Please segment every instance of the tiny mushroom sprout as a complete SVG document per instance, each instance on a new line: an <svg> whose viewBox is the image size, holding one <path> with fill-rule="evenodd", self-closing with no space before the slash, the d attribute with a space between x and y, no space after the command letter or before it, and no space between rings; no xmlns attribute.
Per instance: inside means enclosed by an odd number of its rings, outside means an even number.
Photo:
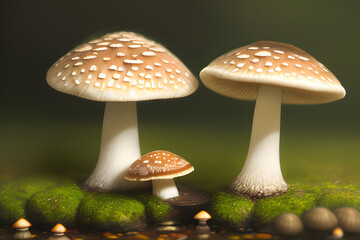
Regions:
<svg viewBox="0 0 360 240"><path fill-rule="evenodd" d="M198 88L198 81L178 58L161 45L132 32L115 32L89 42L74 49L54 63L48 71L46 79L49 85L58 91L91 100L106 102L103 125L100 154L95 170L85 184L85 189L95 191L109 191L114 189L125 190L133 188L140 185L125 180L124 176L133 161L141 156L139 143L136 104L137 101L143 101L159 99L180 98L191 94Z"/></svg>
<svg viewBox="0 0 360 240"><path fill-rule="evenodd" d="M243 169L230 186L230 190L237 193L242 193L252 197L262 197L287 192L287 185L283 178L280 167L279 150L281 103L292 104L311 104L331 102L345 97L345 91L336 77L323 65L307 53L289 44L269 41L260 41L231 51L217 58L201 71L200 77L205 86L217 93L237 99L250 100L256 100L250 144L246 160Z"/></svg>
<svg viewBox="0 0 360 240"><path fill-rule="evenodd" d="M179 192L174 182L173 178L186 175L192 172L194 168L189 162L177 155L173 153L166 151L162 150L158 150L146 154L141 157L134 162L129 169L125 177L128 181L148 181L152 180L153 188L153 194L165 200L167 199L174 198L179 196Z"/></svg>
<svg viewBox="0 0 360 240"><path fill-rule="evenodd" d="M30 222L29 222L25 219L23 218L21 218L17 220L12 226L14 228L18 230L19 231L25 231L29 229L29 227L31 227L32 226Z"/></svg>
<svg viewBox="0 0 360 240"><path fill-rule="evenodd" d="M61 224L59 223L55 225L51 230L51 232L52 232L56 235L64 235L64 233L68 230Z"/></svg>

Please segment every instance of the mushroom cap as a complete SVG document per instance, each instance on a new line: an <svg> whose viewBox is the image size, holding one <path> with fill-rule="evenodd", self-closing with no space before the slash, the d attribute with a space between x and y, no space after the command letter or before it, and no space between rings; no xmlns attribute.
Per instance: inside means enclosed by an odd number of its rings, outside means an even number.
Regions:
<svg viewBox="0 0 360 240"><path fill-rule="evenodd" d="M32 226L30 222L29 222L25 219L23 218L21 218L17 220L12 226L13 228L20 229L27 229Z"/></svg>
<svg viewBox="0 0 360 240"><path fill-rule="evenodd" d="M256 100L258 89L262 85L276 86L282 88L282 103L295 104L310 104L331 102L341 99L346 95L345 90L335 76L322 64L313 57L300 49L288 44L269 41L259 41L231 51L217 58L201 71L200 77L205 86L217 93L234 98L246 100Z"/></svg>
<svg viewBox="0 0 360 240"><path fill-rule="evenodd" d="M280 235L285 236L295 236L299 234L303 231L303 225L299 217L296 215L292 213L288 213L277 216L274 220L273 225L275 229Z"/></svg>
<svg viewBox="0 0 360 240"><path fill-rule="evenodd" d="M140 101L157 99L176 98L187 96L194 92L198 86L198 81L182 62L169 51L161 45L132 32L115 32L89 42L77 47L55 62L47 72L46 80L50 86L59 91L95 101Z"/></svg>
<svg viewBox="0 0 360 240"><path fill-rule="evenodd" d="M322 207L316 207L306 212L302 215L302 219L303 223L307 229L318 231L330 231L334 229L338 224L338 221L336 217L331 211L326 208Z"/></svg>
<svg viewBox="0 0 360 240"><path fill-rule="evenodd" d="M51 230L51 232L55 233L56 234L62 234L66 232L68 230L61 224L59 223L55 225Z"/></svg>
<svg viewBox="0 0 360 240"><path fill-rule="evenodd" d="M194 219L199 220L207 220L211 219L211 217L209 213L203 210L201 211L194 216Z"/></svg>
<svg viewBox="0 0 360 240"><path fill-rule="evenodd" d="M339 226L346 232L356 234L360 234L360 214L357 209L348 207L342 207L344 208L339 208L335 210L334 209L334 214L335 214L339 221Z"/></svg>
<svg viewBox="0 0 360 240"><path fill-rule="evenodd" d="M194 170L193 166L187 161L179 156L173 153L166 151L162 150L158 150L146 154L141 157L134 162L130 167L125 177L127 180L134 181L147 181L157 179L169 179L177 177L186 175L190 173Z"/></svg>

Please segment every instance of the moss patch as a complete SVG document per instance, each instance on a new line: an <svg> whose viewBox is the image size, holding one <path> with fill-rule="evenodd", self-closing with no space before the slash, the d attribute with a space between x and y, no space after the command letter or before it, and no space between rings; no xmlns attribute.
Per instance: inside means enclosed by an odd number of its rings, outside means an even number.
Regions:
<svg viewBox="0 0 360 240"><path fill-rule="evenodd" d="M172 208L170 205L164 202L159 198L156 196L148 194L141 194L136 196L136 200L137 199L145 205L147 219L151 222L155 222L163 218L167 215L168 215Z"/></svg>
<svg viewBox="0 0 360 240"><path fill-rule="evenodd" d="M249 219L252 214L254 210L254 203L251 201L240 195L236 195L231 193L223 192L218 193L214 194L211 200L211 211L214 216L213 219L233 225L245 223Z"/></svg>
<svg viewBox="0 0 360 240"><path fill-rule="evenodd" d="M351 207L355 208L360 211L360 185L349 184L341 183L336 184L332 183L327 183L320 186L321 195L318 204L318 206L329 208L331 210L341 207Z"/></svg>
<svg viewBox="0 0 360 240"><path fill-rule="evenodd" d="M100 194L92 193L86 193L79 207L79 223L81 227L89 229L96 229L109 230L126 231L140 227L142 225L145 218L145 206L139 201L132 197L124 195L105 193Z"/></svg>
<svg viewBox="0 0 360 240"><path fill-rule="evenodd" d="M314 192L314 189L307 185L291 185L287 193L283 195L279 196L270 197L264 198L260 200L256 203L255 212L255 218L262 223L268 223L274 219L277 216L284 213L293 213L299 216L306 211L316 207L317 200L317 196Z"/></svg>
<svg viewBox="0 0 360 240"><path fill-rule="evenodd" d="M69 227L74 226L76 222L76 218L78 206L79 206L83 196L83 193L80 188L75 185L66 185L64 186L51 188L34 194L29 201L26 207L26 211L27 215L33 223L38 225L53 226L59 222Z"/></svg>
<svg viewBox="0 0 360 240"><path fill-rule="evenodd" d="M9 225L13 223L20 218L26 218L25 207L28 201L34 193L53 187L58 183L55 181L38 177L32 178L26 178L11 182L0 186L0 225Z"/></svg>

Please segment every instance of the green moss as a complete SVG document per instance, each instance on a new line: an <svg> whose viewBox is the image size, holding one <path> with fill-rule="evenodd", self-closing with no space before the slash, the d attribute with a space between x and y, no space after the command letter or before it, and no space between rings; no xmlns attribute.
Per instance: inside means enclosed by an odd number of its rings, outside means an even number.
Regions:
<svg viewBox="0 0 360 240"><path fill-rule="evenodd" d="M320 186L321 191L321 195L319 200L318 205L319 206L325 207L333 210L340 207L351 207L355 208L360 211L360 185L341 183L335 184L337 183L327 183Z"/></svg>
<svg viewBox="0 0 360 240"><path fill-rule="evenodd" d="M293 213L297 215L300 215L306 211L316 207L317 195L313 192L317 189L312 188L308 185L292 185L286 194L279 196L270 197L264 198L260 200L256 203L255 210L255 216L257 220L263 223L268 223L274 219L277 216L284 213Z"/></svg>
<svg viewBox="0 0 360 240"><path fill-rule="evenodd" d="M153 195L147 194L140 194L142 195L137 195L136 198L137 199L145 205L147 219L152 222L159 220L167 215L172 209L170 205L164 202L158 197Z"/></svg>
<svg viewBox="0 0 360 240"><path fill-rule="evenodd" d="M245 198L243 196L225 192L220 192L212 196L211 202L211 211L214 216L214 218L222 222L233 224L239 224L243 223L249 219L251 215L254 210L254 205L252 201Z"/></svg>
<svg viewBox="0 0 360 240"><path fill-rule="evenodd" d="M0 187L0 224L8 225L13 223L20 218L26 218L25 207L28 201L34 193L47 189L56 185L58 183L55 181L37 177L32 178L26 178L15 181L5 184Z"/></svg>
<svg viewBox="0 0 360 240"><path fill-rule="evenodd" d="M83 196L83 193L80 188L75 185L64 185L66 186L55 187L36 193L32 196L28 203L26 207L26 211L27 215L32 222L39 225L52 226L59 222L69 227L75 225L76 221L77 211Z"/></svg>
<svg viewBox="0 0 360 240"><path fill-rule="evenodd" d="M100 194L94 193L86 193L79 207L79 223L83 228L92 229L112 230L116 229L118 231L126 231L137 227L142 224L142 220L144 220L145 214L145 206L139 201L132 197L124 195L105 193Z"/></svg>

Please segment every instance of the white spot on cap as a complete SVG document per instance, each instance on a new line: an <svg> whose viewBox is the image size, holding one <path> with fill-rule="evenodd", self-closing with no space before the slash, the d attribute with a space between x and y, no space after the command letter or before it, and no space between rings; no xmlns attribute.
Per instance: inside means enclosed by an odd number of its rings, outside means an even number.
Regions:
<svg viewBox="0 0 360 240"><path fill-rule="evenodd" d="M112 65L107 69L112 70L117 70L117 66L116 65Z"/></svg>
<svg viewBox="0 0 360 240"><path fill-rule="evenodd" d="M185 74L188 78L189 76L189 75L186 71Z"/></svg>
<svg viewBox="0 0 360 240"><path fill-rule="evenodd" d="M92 46L88 45L87 45L85 46L84 46L74 50L76 52L83 52L88 51L92 49Z"/></svg>
<svg viewBox="0 0 360 240"><path fill-rule="evenodd" d="M81 82L77 79L76 78L75 82L78 86L80 83Z"/></svg>
<svg viewBox="0 0 360 240"><path fill-rule="evenodd" d="M78 74L75 72L76 71L72 72L72 74L70 75L75 76Z"/></svg>
<svg viewBox="0 0 360 240"><path fill-rule="evenodd" d="M232 70L232 72L236 72L240 70L237 68L236 68Z"/></svg>
<svg viewBox="0 0 360 240"><path fill-rule="evenodd" d="M280 67L276 67L275 70L275 71L280 72L281 70L281 68Z"/></svg>
<svg viewBox="0 0 360 240"><path fill-rule="evenodd" d="M123 47L123 44L119 43L114 43L116 44L110 44L110 47L115 48Z"/></svg>
<svg viewBox="0 0 360 240"><path fill-rule="evenodd" d="M138 71L140 69L138 67L134 66L131 68L133 71Z"/></svg>
<svg viewBox="0 0 360 240"><path fill-rule="evenodd" d="M134 74L132 72L128 71L126 75L130 77L134 76Z"/></svg>
<svg viewBox="0 0 360 240"><path fill-rule="evenodd" d="M119 72L122 72L123 70L122 66L121 68L120 66L118 69Z"/></svg>
<svg viewBox="0 0 360 240"><path fill-rule="evenodd" d="M80 59L80 57L76 56L78 57L74 57L70 59L74 61Z"/></svg>
<svg viewBox="0 0 360 240"><path fill-rule="evenodd" d="M112 59L108 57L104 57L103 59L104 61L108 61Z"/></svg>
<svg viewBox="0 0 360 240"><path fill-rule="evenodd" d="M125 54L121 52L119 52L115 55L120 57L125 56Z"/></svg>
<svg viewBox="0 0 360 240"><path fill-rule="evenodd" d="M309 61L310 59L300 56L299 55L299 59L306 61Z"/></svg>
<svg viewBox="0 0 360 240"><path fill-rule="evenodd" d="M287 66L288 66L288 63L284 62L283 61L282 65Z"/></svg>
<svg viewBox="0 0 360 240"><path fill-rule="evenodd" d="M92 71L96 71L97 69L96 65L92 65L89 70Z"/></svg>
<svg viewBox="0 0 360 240"><path fill-rule="evenodd" d="M140 73L139 74L140 77L144 77L145 75L146 74L142 72Z"/></svg>
<svg viewBox="0 0 360 240"><path fill-rule="evenodd" d="M172 69L166 69L166 72L171 73L172 71Z"/></svg>
<svg viewBox="0 0 360 240"><path fill-rule="evenodd" d="M130 40L131 39L124 38L121 38L117 39L118 41L125 42L129 42Z"/></svg>
<svg viewBox="0 0 360 240"><path fill-rule="evenodd" d="M107 47L102 47L93 49L95 51L104 51L108 49Z"/></svg>
<svg viewBox="0 0 360 240"><path fill-rule="evenodd" d="M284 54L284 51L276 50L274 50L274 52L282 54Z"/></svg>
<svg viewBox="0 0 360 240"><path fill-rule="evenodd" d="M62 73L63 72L58 72L57 77L59 77Z"/></svg>
<svg viewBox="0 0 360 240"><path fill-rule="evenodd" d="M149 160L144 160L143 163L149 163Z"/></svg>
<svg viewBox="0 0 360 240"><path fill-rule="evenodd" d="M256 72L262 72L262 70L263 69L260 68L256 69Z"/></svg>
<svg viewBox="0 0 360 240"><path fill-rule="evenodd" d="M246 54L242 54L236 57L242 59L243 59L251 57L250 56Z"/></svg>
<svg viewBox="0 0 360 240"><path fill-rule="evenodd" d="M114 80L115 79L119 79L120 77L120 75L116 73L114 74L113 75Z"/></svg>
<svg viewBox="0 0 360 240"><path fill-rule="evenodd" d="M92 78L92 74L89 74L87 78L87 79L91 79Z"/></svg>
<svg viewBox="0 0 360 240"><path fill-rule="evenodd" d="M295 59L295 57L288 55L288 58L291 59Z"/></svg>
<svg viewBox="0 0 360 240"><path fill-rule="evenodd" d="M302 68L302 65L300 64L295 64L296 67L301 68Z"/></svg>
<svg viewBox="0 0 360 240"><path fill-rule="evenodd" d="M105 77L107 76L103 73L100 73L98 76L98 78L103 79L107 78Z"/></svg>
<svg viewBox="0 0 360 240"><path fill-rule="evenodd" d="M79 66L83 65L83 62L78 62L73 65L75 66Z"/></svg>
<svg viewBox="0 0 360 240"><path fill-rule="evenodd" d="M280 57L278 56L274 56L275 61L276 60L280 59Z"/></svg>
<svg viewBox="0 0 360 240"><path fill-rule="evenodd" d="M162 77L161 73L157 72L155 73L155 77L157 77L161 78Z"/></svg>
<svg viewBox="0 0 360 240"><path fill-rule="evenodd" d="M139 48L142 46L140 45L128 45L128 48L134 49Z"/></svg>
<svg viewBox="0 0 360 240"><path fill-rule="evenodd" d="M106 46L110 44L110 42L101 42L96 44L96 45L102 46Z"/></svg>
<svg viewBox="0 0 360 240"><path fill-rule="evenodd" d="M95 59L97 56L93 55L90 55L83 57L83 60Z"/></svg>
<svg viewBox="0 0 360 240"><path fill-rule="evenodd" d="M178 74L182 73L179 71L181 70L176 69L175 72Z"/></svg>
<svg viewBox="0 0 360 240"><path fill-rule="evenodd" d="M70 64L66 64L64 67L65 69L69 68Z"/></svg>
<svg viewBox="0 0 360 240"><path fill-rule="evenodd" d="M255 68L253 66L249 66L249 70L253 70Z"/></svg>
<svg viewBox="0 0 360 240"><path fill-rule="evenodd" d="M66 79L66 77L65 76L60 80L65 81Z"/></svg>
<svg viewBox="0 0 360 240"><path fill-rule="evenodd" d="M138 59L134 60L130 59L126 59L125 58L124 63L133 64L140 64L144 63L142 60Z"/></svg>
<svg viewBox="0 0 360 240"><path fill-rule="evenodd" d="M148 74L144 77L147 79L151 79L153 77L149 74Z"/></svg>
<svg viewBox="0 0 360 240"><path fill-rule="evenodd" d="M141 53L143 54L141 55L146 56L156 56L156 53L151 51L145 51Z"/></svg>
<svg viewBox="0 0 360 240"><path fill-rule="evenodd" d="M253 59L252 58L251 62L255 63L259 62L259 59L255 59L257 58Z"/></svg>
<svg viewBox="0 0 360 240"><path fill-rule="evenodd" d="M98 82L96 82L95 85L95 87L100 87L100 83Z"/></svg>
<svg viewBox="0 0 360 240"><path fill-rule="evenodd" d="M164 52L166 51L162 48L156 47L150 47L149 50L157 52Z"/></svg>
<svg viewBox="0 0 360 240"><path fill-rule="evenodd" d="M250 47L247 49L252 50L257 50L259 48L257 47Z"/></svg>
<svg viewBox="0 0 360 240"><path fill-rule="evenodd" d="M154 62L154 65L160 67L162 65L160 63L156 62Z"/></svg>
<svg viewBox="0 0 360 240"><path fill-rule="evenodd" d="M145 69L149 70L153 70L153 67L149 65L147 65L146 64Z"/></svg>
<svg viewBox="0 0 360 240"><path fill-rule="evenodd" d="M256 53L253 55L261 57L269 56L273 55L269 52L267 51L261 51Z"/></svg>
<svg viewBox="0 0 360 240"><path fill-rule="evenodd" d="M270 67L272 66L272 63L271 62L267 62L266 61L265 66Z"/></svg>
<svg viewBox="0 0 360 240"><path fill-rule="evenodd" d="M275 71L273 69L269 69L268 71L269 73L273 73Z"/></svg>
<svg viewBox="0 0 360 240"><path fill-rule="evenodd" d="M236 64L235 63L235 61L233 60L229 63L232 65Z"/></svg>
<svg viewBox="0 0 360 240"><path fill-rule="evenodd" d="M237 67L241 68L242 67L246 64L244 63L240 63L236 65L238 66Z"/></svg>

